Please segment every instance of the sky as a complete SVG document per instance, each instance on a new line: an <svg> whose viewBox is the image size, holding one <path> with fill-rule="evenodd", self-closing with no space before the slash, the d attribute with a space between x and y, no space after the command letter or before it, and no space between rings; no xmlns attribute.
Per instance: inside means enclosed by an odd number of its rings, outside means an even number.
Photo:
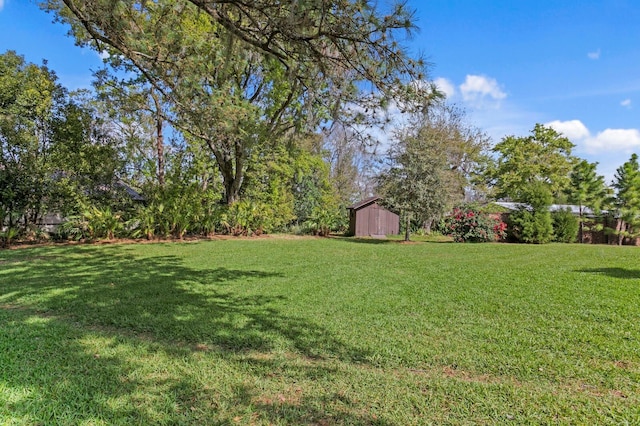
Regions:
<svg viewBox="0 0 640 426"><path fill-rule="evenodd" d="M611 182L617 168L627 161L633 152L640 153L640 0L408 0L408 6L416 11L418 29L406 43L411 54L424 56L430 64L430 77L447 95L448 100L467 110L470 123L485 131L496 144L506 135L527 136L537 123L549 125L561 132L575 144L574 154L591 162L599 162L598 171ZM75 46L63 25L52 22L52 16L40 11L32 0L0 0L0 53L13 49L31 62L40 63L45 59L66 88L75 89L91 86L91 71L100 68L102 61L96 52Z"/></svg>

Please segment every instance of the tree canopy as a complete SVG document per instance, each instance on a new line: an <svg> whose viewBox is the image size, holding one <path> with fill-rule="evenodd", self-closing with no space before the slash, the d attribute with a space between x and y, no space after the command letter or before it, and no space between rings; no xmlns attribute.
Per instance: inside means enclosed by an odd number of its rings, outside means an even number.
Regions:
<svg viewBox="0 0 640 426"><path fill-rule="evenodd" d="M434 102L428 110L420 114L396 135L396 140L389 150L387 166L378 177L378 189L386 203L403 214L406 222L405 239L409 239L410 220L415 220L423 224L430 222L443 214L456 203L463 200L472 175L477 171L476 167L488 148L488 137L481 131L465 122L463 110L440 102Z"/></svg>
<svg viewBox="0 0 640 426"><path fill-rule="evenodd" d="M45 0L40 3L43 9L53 12L58 20L69 24L77 42L108 53L111 66L132 72L156 90L169 105L164 111L172 125L209 148L223 177L226 199L229 204L238 199L252 150L256 146L273 142L286 135L315 132L322 122L340 120L355 122L380 121L380 115L362 113L387 105L391 99L404 99L403 104L421 108L419 100L433 90L432 86L414 83L424 77L425 67L423 61L411 58L402 46L399 32L410 32L414 27L412 14L403 4L390 4L386 13L376 3L358 0L291 2L256 1L246 2L175 1Z"/></svg>
<svg viewBox="0 0 640 426"><path fill-rule="evenodd" d="M551 128L540 124L536 124L530 135L523 137L507 136L492 149L499 157L487 173L494 185L497 199L505 197L520 202L527 202L527 188L538 181L544 186L555 196L567 187L570 181L569 175L573 167L574 159L571 154L574 145L570 140Z"/></svg>
<svg viewBox="0 0 640 426"><path fill-rule="evenodd" d="M570 176L570 184L566 191L570 202L575 203L579 206L580 225L579 226L579 241L584 243L584 231L583 208L586 207L591 208L594 212L599 213L609 194L609 189L605 186L604 176L598 175L596 171L597 163L590 163L584 159L575 164Z"/></svg>
<svg viewBox="0 0 640 426"><path fill-rule="evenodd" d="M621 222L618 230L619 244L621 244L624 237L633 237L637 236L640 225L640 165L638 161L638 155L633 153L628 161L617 169L613 185L616 190L616 203L620 216Z"/></svg>

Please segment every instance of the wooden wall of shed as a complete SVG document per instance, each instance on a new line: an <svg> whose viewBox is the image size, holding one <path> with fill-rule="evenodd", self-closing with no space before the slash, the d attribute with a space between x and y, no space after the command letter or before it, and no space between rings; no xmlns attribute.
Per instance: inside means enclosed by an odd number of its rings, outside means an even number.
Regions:
<svg viewBox="0 0 640 426"><path fill-rule="evenodd" d="M374 203L357 210L352 215L353 221L350 221L350 230L352 235L359 236L384 235L399 234L399 217L395 214Z"/></svg>

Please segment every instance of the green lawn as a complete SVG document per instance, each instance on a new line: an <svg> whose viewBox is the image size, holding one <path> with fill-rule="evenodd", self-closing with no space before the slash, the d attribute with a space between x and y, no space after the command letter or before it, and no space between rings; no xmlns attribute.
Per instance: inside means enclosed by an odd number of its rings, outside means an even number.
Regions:
<svg viewBox="0 0 640 426"><path fill-rule="evenodd" d="M128 245L54 246L0 251L0 424L85 425L116 424L318 424L428 425L433 424L640 424L640 248L607 246L420 243L408 244L355 239L267 238L262 239Z"/></svg>

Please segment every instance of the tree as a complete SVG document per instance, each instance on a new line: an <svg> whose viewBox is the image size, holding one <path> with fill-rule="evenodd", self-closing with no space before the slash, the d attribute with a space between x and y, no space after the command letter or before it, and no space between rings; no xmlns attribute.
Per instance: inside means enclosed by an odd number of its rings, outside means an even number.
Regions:
<svg viewBox="0 0 640 426"><path fill-rule="evenodd" d="M127 78L120 78L109 67L105 67L94 73L94 80L93 85L97 95L95 102L99 104L105 116L110 119L111 124L124 141L123 147L129 158L132 168L130 176L140 184L144 184L147 179L152 178L158 186L163 187L165 183L165 139L164 134L166 110L169 107L159 92L147 83L143 77L138 76ZM155 169L152 176L146 168L153 161Z"/></svg>
<svg viewBox="0 0 640 426"><path fill-rule="evenodd" d="M379 191L388 205L402 212L406 223L405 240L409 240L410 220L417 220L422 224L429 223L457 203L463 201L470 176L475 172L475 166L488 146L488 138L480 131L466 124L461 110L443 103L433 103L426 112L415 117L415 121L397 135L399 139L389 152L389 167L378 177Z"/></svg>
<svg viewBox="0 0 640 426"><path fill-rule="evenodd" d="M522 189L522 200L526 200L526 204L522 204L517 211L512 213L509 218L511 234L516 240L527 243L543 244L552 241L553 237L553 221L549 208L553 201L553 197L548 185L540 181L534 181L529 183L526 187Z"/></svg>
<svg viewBox="0 0 640 426"><path fill-rule="evenodd" d="M620 217L620 225L617 231L618 237L618 244L622 244L624 237L633 237L637 235L638 227L640 224L640 166L638 162L638 155L634 153L627 162L617 169L613 185L616 190L616 202Z"/></svg>
<svg viewBox="0 0 640 426"><path fill-rule="evenodd" d="M69 23L78 43L110 52L109 64L140 75L171 105L171 113L164 117L174 126L207 146L213 154L224 182L226 203L233 203L240 195L252 149L257 146L280 139L294 132L309 133L316 130L320 122L330 119L373 120L374 115L363 114L359 111L386 105L391 97L419 98L432 88L408 83L423 78L424 62L410 58L398 42L397 32L413 28L411 13L402 5L393 6L391 13L383 14L375 5L365 1L348 1L320 0L309 2L238 1L222 2L161 0L153 2L138 0L113 2L109 0L47 0L41 2L41 7L56 14L57 19ZM358 113L345 114L344 105L359 105Z"/></svg>
<svg viewBox="0 0 640 426"><path fill-rule="evenodd" d="M608 197L609 191L605 184L604 176L597 175L596 171L597 163L590 163L584 159L575 164L570 176L570 185L566 190L570 202L578 204L579 208L579 239L580 243L584 243L584 220L583 216L585 207L592 209L595 213L599 213L602 206Z"/></svg>
<svg viewBox="0 0 640 426"><path fill-rule="evenodd" d="M528 203L526 195L531 184L539 182L548 188L553 196L559 195L570 183L570 174L573 168L574 159L571 155L571 151L574 146L569 140L551 128L537 123L529 136L523 137L507 136L492 149L498 156L497 161L486 172L495 189L496 198L509 198L514 201Z"/></svg>
<svg viewBox="0 0 640 426"><path fill-rule="evenodd" d="M95 199L109 195L102 188L111 186L118 166L117 153L111 139L93 112L83 101L80 95L72 96L58 83L55 74L44 64L40 66L26 62L23 57L11 51L0 55L0 210L5 212L1 219L6 220L9 227L16 227L19 223L24 228L37 224L43 215L51 211L66 212L78 206L81 200Z"/></svg>
<svg viewBox="0 0 640 426"><path fill-rule="evenodd" d="M442 213L446 210L447 204L449 181L450 176L446 174L445 158L441 151L439 154L433 140L416 137L406 137L390 151L389 159L393 165L378 177L378 191L384 198L385 203L395 209L400 211L405 221L405 241L409 241L411 221L416 220L424 221L428 218Z"/></svg>
<svg viewBox="0 0 640 426"><path fill-rule="evenodd" d="M330 179L338 198L338 204L341 210L346 213L346 208L358 200L371 196L369 192L372 187L373 180L369 172L373 171L374 156L369 150L367 145L350 129L339 123L335 123L323 136L323 152L325 160L330 165Z"/></svg>

